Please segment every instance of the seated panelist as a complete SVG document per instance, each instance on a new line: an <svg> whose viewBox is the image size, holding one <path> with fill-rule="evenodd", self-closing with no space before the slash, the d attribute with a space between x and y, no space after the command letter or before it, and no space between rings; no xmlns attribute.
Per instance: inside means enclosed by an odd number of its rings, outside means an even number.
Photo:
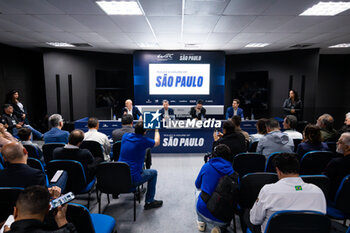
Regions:
<svg viewBox="0 0 350 233"><path fill-rule="evenodd" d="M205 118L206 116L206 110L203 106L203 100L198 100L196 106L192 107L190 111L190 114L192 119L201 120Z"/></svg>
<svg viewBox="0 0 350 233"><path fill-rule="evenodd" d="M163 100L163 109L162 107L159 111L159 113L163 115L161 115L161 119L166 119L166 120L170 118L175 117L174 110L171 108L169 108L169 101L167 100Z"/></svg>
<svg viewBox="0 0 350 233"><path fill-rule="evenodd" d="M122 114L125 115L125 114L129 114L133 116L133 119L138 119L142 120L142 114L139 109L135 106L133 106L133 104L132 100L128 99L125 102L125 106L122 110Z"/></svg>
<svg viewBox="0 0 350 233"><path fill-rule="evenodd" d="M227 108L226 115L226 120L231 118L236 115L240 116L242 120L243 118L244 120L244 116L243 109L239 108L240 101L238 99L234 99L232 103L232 107Z"/></svg>

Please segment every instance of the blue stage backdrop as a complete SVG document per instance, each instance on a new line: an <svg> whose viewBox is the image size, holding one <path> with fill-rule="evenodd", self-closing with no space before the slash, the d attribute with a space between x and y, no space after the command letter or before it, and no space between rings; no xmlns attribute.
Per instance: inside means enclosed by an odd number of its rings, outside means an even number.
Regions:
<svg viewBox="0 0 350 233"><path fill-rule="evenodd" d="M134 55L134 96L136 105L160 105L163 99L168 99L171 105L194 105L197 99L203 99L205 105L224 105L225 66L225 56L224 52L169 51L136 51Z"/></svg>

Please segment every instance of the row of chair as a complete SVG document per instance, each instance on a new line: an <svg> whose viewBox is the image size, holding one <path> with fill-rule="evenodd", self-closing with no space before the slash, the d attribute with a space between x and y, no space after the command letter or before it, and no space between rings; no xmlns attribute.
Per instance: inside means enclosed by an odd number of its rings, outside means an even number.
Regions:
<svg viewBox="0 0 350 233"><path fill-rule="evenodd" d="M328 200L330 188L330 181L328 177L324 175L312 175L308 176L301 176L305 183L311 183L319 187L323 192L327 200L327 215L331 218L342 220L350 219L350 175L346 176L343 180L338 189L334 200ZM251 173L244 175L240 181L240 191L238 203L237 214L241 214L245 211L250 210L253 206L256 200L261 189L264 185L274 183L278 181L277 174L273 173ZM277 231L266 231L270 233ZM279 231L282 232L292 232L290 231ZM316 230L311 232L317 232Z"/></svg>
<svg viewBox="0 0 350 233"><path fill-rule="evenodd" d="M273 162L274 157L283 152L276 152L271 154L266 161L266 157L264 155L257 153L250 152L246 153L241 153L236 155L233 160L233 167L236 172L242 177L246 174L256 172L276 172L274 167ZM300 165L300 174L305 175L312 175L321 174L324 170L329 162L332 158L332 153L327 151L312 151L307 153L302 157Z"/></svg>

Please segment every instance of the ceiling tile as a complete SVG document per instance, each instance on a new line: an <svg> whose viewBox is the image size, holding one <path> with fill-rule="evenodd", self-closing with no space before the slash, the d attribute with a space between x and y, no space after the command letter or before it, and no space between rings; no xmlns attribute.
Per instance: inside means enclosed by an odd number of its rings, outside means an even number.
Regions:
<svg viewBox="0 0 350 233"><path fill-rule="evenodd" d="M256 18L255 16L221 16L219 20L214 29L214 32L240 32Z"/></svg>
<svg viewBox="0 0 350 233"><path fill-rule="evenodd" d="M45 0L8 0L10 1L6 1L7 4L7 5L19 10L27 14L63 14L64 12L55 7ZM1 4L2 4L0 1L0 8L2 11ZM10 13L17 13L15 12L7 12ZM5 2L5 1L1 1L4 2Z"/></svg>
<svg viewBox="0 0 350 233"><path fill-rule="evenodd" d="M151 31L149 26L144 16L111 16L111 18L120 28L123 32L146 32L150 33Z"/></svg>
<svg viewBox="0 0 350 233"><path fill-rule="evenodd" d="M91 30L96 32L101 31L121 32L121 30L113 21L109 16L105 15L72 15L72 17L76 19L79 23L83 24Z"/></svg>
<svg viewBox="0 0 350 233"><path fill-rule="evenodd" d="M319 0L279 0L277 1L276 1L265 10L262 15L275 15L296 16L300 14L306 10L321 1Z"/></svg>
<svg viewBox="0 0 350 233"><path fill-rule="evenodd" d="M142 42L146 43L148 42L155 43L156 41L152 33L127 33L127 34L130 38L130 39L136 43L140 43Z"/></svg>
<svg viewBox="0 0 350 233"><path fill-rule="evenodd" d="M294 18L291 16L258 16L254 21L243 30L243 32L255 32L253 33L260 32L273 32L276 28L290 20Z"/></svg>
<svg viewBox="0 0 350 233"><path fill-rule="evenodd" d="M49 3L59 9L68 14L100 14L105 15L106 13L94 2L96 1L84 0L47 0Z"/></svg>
<svg viewBox="0 0 350 233"><path fill-rule="evenodd" d="M206 41L206 43L211 44L223 44L228 42L232 40L232 38L237 34L231 33L210 33Z"/></svg>
<svg viewBox="0 0 350 233"><path fill-rule="evenodd" d="M208 34L204 33L184 33L183 37L184 43L189 43L193 44L192 43L196 44L199 43L204 43L206 41Z"/></svg>
<svg viewBox="0 0 350 233"><path fill-rule="evenodd" d="M239 33L229 42L232 43L243 43L247 44L254 40L258 40L266 35L266 33ZM262 42L263 44L263 41Z"/></svg>
<svg viewBox="0 0 350 233"><path fill-rule="evenodd" d="M181 34L179 33L156 33L156 36L159 42L181 42Z"/></svg>
<svg viewBox="0 0 350 233"><path fill-rule="evenodd" d="M228 5L225 10L223 15L260 15L276 0L232 0Z"/></svg>
<svg viewBox="0 0 350 233"><path fill-rule="evenodd" d="M84 40L88 42L101 42L105 43L109 41L107 40L106 39L102 37L98 34L94 32L75 32L74 34L78 37L79 37Z"/></svg>
<svg viewBox="0 0 350 233"><path fill-rule="evenodd" d="M295 16L297 17L295 17L284 24L282 24L273 31L276 32L291 32L291 33L295 32L299 32L304 30L310 27L328 19L328 17L321 16L309 17Z"/></svg>
<svg viewBox="0 0 350 233"><path fill-rule="evenodd" d="M13 23L17 24L30 30L37 31L62 31L62 30L39 19L31 15L1 15L1 19L2 18Z"/></svg>
<svg viewBox="0 0 350 233"><path fill-rule="evenodd" d="M84 32L91 31L91 30L80 23L77 20L70 16L66 15L37 15L36 17L40 19L42 21L52 25L63 30L63 31L74 32L81 31L79 32Z"/></svg>
<svg viewBox="0 0 350 233"><path fill-rule="evenodd" d="M182 1L178 0L139 0L140 3L144 11L147 16L178 16L182 14Z"/></svg>
<svg viewBox="0 0 350 233"><path fill-rule="evenodd" d="M231 2L229 0L213 1L202 1L194 0L196 1L190 0L186 0L185 3L185 14L188 15L221 15L229 2Z"/></svg>
<svg viewBox="0 0 350 233"><path fill-rule="evenodd" d="M120 42L129 41L131 42L130 38L124 33L118 32L103 31L99 31L98 34L110 42Z"/></svg>
<svg viewBox="0 0 350 233"><path fill-rule="evenodd" d="M151 25L155 32L164 33L169 33L176 32L180 33L181 31L181 17L179 16L171 16L167 17L163 16L149 16L148 18L149 20Z"/></svg>
<svg viewBox="0 0 350 233"><path fill-rule="evenodd" d="M184 32L197 33L205 33L212 32L219 19L219 16L202 16L186 15L184 19Z"/></svg>

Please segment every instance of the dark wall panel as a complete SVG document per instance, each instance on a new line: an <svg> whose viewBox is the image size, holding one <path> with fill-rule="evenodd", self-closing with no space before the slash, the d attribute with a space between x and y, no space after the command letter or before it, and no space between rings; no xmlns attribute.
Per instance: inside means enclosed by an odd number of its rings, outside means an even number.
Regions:
<svg viewBox="0 0 350 233"><path fill-rule="evenodd" d="M0 45L0 98L0 103L1 105L5 103L5 96L10 90L15 89L19 91L21 101L27 109L29 119L32 124L36 124L39 120L43 119L46 114L46 112L45 79L44 81L42 53L8 46Z"/></svg>
<svg viewBox="0 0 350 233"><path fill-rule="evenodd" d="M128 74L128 79L133 80L132 70L133 68L132 59L132 55L115 54L73 51L57 50L44 50L44 61L47 99L47 106L49 115L56 112L56 90L55 75L59 73L61 81L61 92L62 114L64 118L69 119L69 104L68 81L68 75L72 74L72 82L74 114L73 115L75 120L88 116L96 116L102 119L108 119L110 115L110 110L106 108L96 108L95 99L95 78L96 70L125 70ZM133 96L133 81L130 85L130 96ZM131 80L126 80L126 82Z"/></svg>
<svg viewBox="0 0 350 233"><path fill-rule="evenodd" d="M225 99L225 106L230 106L234 97L231 93L231 80L236 78L236 72L267 71L269 75L270 101L270 116L283 116L283 112L282 108L283 102L288 96L289 82L289 77L293 75L293 88L297 90L300 94L301 88L301 78L304 74L306 78L306 90L304 102L304 119L309 121L313 120L315 111L315 100L318 75L319 53L319 49L313 49L309 50L299 50L282 52L237 55L227 55L226 60L226 76Z"/></svg>

